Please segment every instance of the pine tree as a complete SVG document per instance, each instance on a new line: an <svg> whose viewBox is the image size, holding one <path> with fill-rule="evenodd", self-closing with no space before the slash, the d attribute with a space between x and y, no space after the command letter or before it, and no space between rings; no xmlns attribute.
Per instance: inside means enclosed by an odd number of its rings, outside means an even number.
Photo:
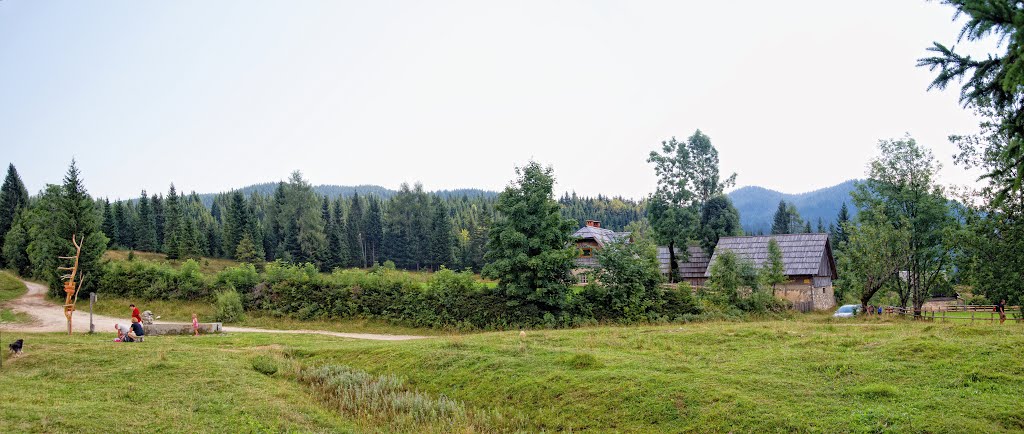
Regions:
<svg viewBox="0 0 1024 434"><path fill-rule="evenodd" d="M62 283L58 269L58 256L74 256L75 250L71 240L73 236L81 241L81 252L79 268L86 278L82 289L86 292L94 288L101 274L101 265L100 260L106 248L108 240L101 230L100 216L95 207L95 203L88 194L80 178L80 173L74 160L72 160L62 186L50 186L39 200L39 207L34 210L29 232L31 239L29 247L29 256L35 276L48 282L52 296L63 296Z"/></svg>
<svg viewBox="0 0 1024 434"><path fill-rule="evenodd" d="M817 225L817 233L828 233L825 228L823 218L819 217Z"/></svg>
<svg viewBox="0 0 1024 434"><path fill-rule="evenodd" d="M530 162L527 166L515 169L519 178L500 194L496 207L502 219L494 222L491 230L486 257L489 262L482 271L486 277L499 280L498 288L513 301L525 304L532 304L551 313L559 312L565 303L569 284L574 281L570 271L574 268L577 249L571 243L570 235L575 223L562 217L558 203L553 199L552 190L554 182L553 169L542 167L539 163Z"/></svg>
<svg viewBox="0 0 1024 434"><path fill-rule="evenodd" d="M136 238L135 243L135 248L142 251L153 252L158 250L154 217L153 216L149 198L144 189L138 202L138 218L135 233Z"/></svg>
<svg viewBox="0 0 1024 434"><path fill-rule="evenodd" d="M347 245L349 250L350 265L361 267L367 267L365 250L365 246L366 234L364 226L366 217L363 212L362 202L357 192L351 199L346 224L345 232Z"/></svg>
<svg viewBox="0 0 1024 434"><path fill-rule="evenodd" d="M116 218L114 214L114 210L109 201L109 199L104 199L103 204L103 211L102 230L109 240L111 244L116 244L120 237L116 222Z"/></svg>
<svg viewBox="0 0 1024 434"><path fill-rule="evenodd" d="M803 229L803 233L811 233L812 229L810 223L811 222L805 222L804 225Z"/></svg>
<svg viewBox="0 0 1024 434"><path fill-rule="evenodd" d="M180 199L174 185L171 184L166 201L165 218L164 229L166 232L164 236L164 251L169 259L176 259L181 257L182 229L183 214Z"/></svg>
<svg viewBox="0 0 1024 434"><path fill-rule="evenodd" d="M224 250L232 258L237 249L237 245L244 236L250 230L249 217L250 213L244 197L241 191L234 191L231 195L228 210L224 227Z"/></svg>
<svg viewBox="0 0 1024 434"><path fill-rule="evenodd" d="M16 214L2 246L2 254L5 265L9 268L14 270L19 274L23 276L29 275L31 268L31 263L28 256L29 241L29 236L25 221L26 219L25 214L29 211L22 209Z"/></svg>
<svg viewBox="0 0 1024 434"><path fill-rule="evenodd" d="M240 241L238 242L236 250L233 255L235 259L241 262L256 264L262 267L263 258L263 254L254 241L249 233L245 233Z"/></svg>
<svg viewBox="0 0 1024 434"><path fill-rule="evenodd" d="M371 198L368 209L364 226L365 230L364 241L364 257L372 264L378 263L383 250L383 245L384 233L383 235L382 213L380 200L376 198Z"/></svg>
<svg viewBox="0 0 1024 434"><path fill-rule="evenodd" d="M3 184L0 188L0 247L4 246L4 240L7 233L11 228L16 216L20 211L28 206L29 195L22 181L13 164L9 164L8 170ZM5 260L0 256L0 269L5 265Z"/></svg>
<svg viewBox="0 0 1024 434"><path fill-rule="evenodd" d="M836 249L841 249L849 242L848 227L850 220L848 208L846 202L844 202L837 216L837 220L834 232L832 237L835 250Z"/></svg>
<svg viewBox="0 0 1024 434"><path fill-rule="evenodd" d="M158 249L158 250L162 250L165 244L164 240L165 236L165 231L164 227L165 223L165 211L162 196L158 196L156 193L151 196L151 205L154 217L154 224Z"/></svg>
<svg viewBox="0 0 1024 434"><path fill-rule="evenodd" d="M789 233L791 224L790 219L790 214L784 201L780 200L777 210L774 216L771 234L784 234Z"/></svg>
<svg viewBox="0 0 1024 434"><path fill-rule="evenodd" d="M434 196L432 205L433 211L430 232L431 236L430 243L430 265L435 271L442 266L451 267L454 258L453 253L453 249L455 242L451 221L448 215L448 212L444 204L438 196Z"/></svg>

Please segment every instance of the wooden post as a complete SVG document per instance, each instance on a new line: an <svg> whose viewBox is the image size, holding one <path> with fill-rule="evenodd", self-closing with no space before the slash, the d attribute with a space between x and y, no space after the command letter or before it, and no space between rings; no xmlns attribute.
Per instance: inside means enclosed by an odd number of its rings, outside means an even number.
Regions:
<svg viewBox="0 0 1024 434"><path fill-rule="evenodd" d="M975 312L972 308L971 313L971 323L975 322L974 321L974 318Z"/></svg>
<svg viewBox="0 0 1024 434"><path fill-rule="evenodd" d="M90 296L90 322L89 333L91 334L95 333L93 319L93 309L94 303L96 300L96 293L91 291Z"/></svg>

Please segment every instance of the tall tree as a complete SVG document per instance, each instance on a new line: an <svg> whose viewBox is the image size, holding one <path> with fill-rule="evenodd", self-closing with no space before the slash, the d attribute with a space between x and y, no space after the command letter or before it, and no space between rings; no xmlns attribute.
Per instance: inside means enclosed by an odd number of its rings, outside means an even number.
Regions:
<svg viewBox="0 0 1024 434"><path fill-rule="evenodd" d="M861 225L848 225L849 237L845 248L839 258L840 265L844 271L842 284L836 286L855 290L862 307L866 308L873 296L882 288L898 278L898 273L907 268L911 255L910 239L911 235L907 223L894 225L889 219L887 212L871 213L876 210L868 210L869 213L861 214Z"/></svg>
<svg viewBox="0 0 1024 434"><path fill-rule="evenodd" d="M790 233L791 221L791 215L786 203L782 200L780 200L776 213L774 214L773 223L771 230L771 234L783 234Z"/></svg>
<svg viewBox="0 0 1024 434"><path fill-rule="evenodd" d="M143 251L154 252L158 250L154 217L149 198L144 189L138 201L138 218L135 233L136 238L135 243L135 248Z"/></svg>
<svg viewBox="0 0 1024 434"><path fill-rule="evenodd" d="M365 214L364 216L362 200L356 192L351 198L346 221L345 234L347 238L346 243L349 249L350 265L361 267L367 267L366 247Z"/></svg>
<svg viewBox="0 0 1024 434"><path fill-rule="evenodd" d="M908 295L912 300L916 311L920 309L930 290L943 276L952 263L952 248L948 234L959 226L949 202L945 197L943 188L934 181L939 167L930 151L918 145L914 139L908 136L902 139L879 141L881 156L870 163L868 179L858 185L852 196L859 211L858 217L862 223L879 224L883 221L891 222L897 230L906 230L909 234L909 255L905 279L895 279L894 283L903 296L900 302L905 303Z"/></svg>
<svg viewBox="0 0 1024 434"><path fill-rule="evenodd" d="M669 245L670 261L670 279L676 275L678 268L676 253L676 244L684 245L682 250L685 255L685 245L702 232L701 222L698 216L711 198L723 193L724 189L735 184L735 173L724 180L720 180L718 155L709 138L698 129L686 142L678 142L674 137L662 143L661 153L653 150L649 155L648 162L653 164L658 178L658 188L648 203L648 217L658 241Z"/></svg>
<svg viewBox="0 0 1024 434"><path fill-rule="evenodd" d="M701 235L700 239L701 245L708 254L712 254L720 237L735 236L742 234L739 215L728 196L721 194L711 198L705 205L701 213Z"/></svg>
<svg viewBox="0 0 1024 434"><path fill-rule="evenodd" d="M131 213L131 209L126 205L124 201L116 201L113 207L114 219L116 227L115 237L113 243L121 248L133 249L135 245L134 225Z"/></svg>
<svg viewBox="0 0 1024 434"><path fill-rule="evenodd" d="M165 214L162 196L155 194L153 194L150 201L154 218L154 225L156 236L156 245L158 246L158 250L162 250L165 245L164 241L165 233L164 224L165 226Z"/></svg>
<svg viewBox="0 0 1024 434"><path fill-rule="evenodd" d="M76 163L72 160L62 186L49 187L40 200L39 207L33 211L34 216L29 233L32 238L29 249L35 277L45 280L49 284L52 296L58 296L63 294L57 258L63 256L73 256L75 251L71 240L74 235L82 242L79 268L85 277L83 288L86 292L94 287L100 276L101 258L106 248L108 240L101 230L101 216L99 211L95 209L95 202L88 194L82 182Z"/></svg>
<svg viewBox="0 0 1024 434"><path fill-rule="evenodd" d="M365 225L365 257L373 264L377 263L383 250L383 235L382 212L380 200L376 198L371 198L366 216Z"/></svg>
<svg viewBox="0 0 1024 434"><path fill-rule="evenodd" d="M181 247L184 240L183 211L179 196L174 185L171 183L168 193L164 214L164 229L166 232L163 237L164 241L164 251L169 259L178 259L181 255Z"/></svg>
<svg viewBox="0 0 1024 434"><path fill-rule="evenodd" d="M4 239L7 233L11 228L16 216L20 211L28 206L29 195L14 165L9 163L7 174L3 183L0 187L0 247L4 246ZM5 260L0 257L0 269L4 266Z"/></svg>
<svg viewBox="0 0 1024 434"><path fill-rule="evenodd" d="M301 173L297 171L292 174L287 183L282 184L279 188L283 190L281 196L283 200L280 204L274 203L278 209L276 215L281 230L278 250L284 252L286 260L297 263L312 263L318 267L322 266L321 258L327 246L321 204L319 199L309 183L303 179Z"/></svg>
<svg viewBox="0 0 1024 434"><path fill-rule="evenodd" d="M496 207L500 218L493 223L485 257L488 262L482 273L489 278L498 280L498 288L511 299L521 304L532 304L545 311L557 312L564 306L569 285L574 281L571 271L574 267L577 250L571 243L571 233L575 224L562 216L558 204L553 197L553 168L545 168L535 161L516 169L517 179L500 194Z"/></svg>
<svg viewBox="0 0 1024 434"><path fill-rule="evenodd" d="M941 2L956 8L955 17L966 17L957 42L976 42L988 38L1000 42L999 48L1006 51L1001 55L988 54L986 58L977 58L959 53L936 41L928 50L935 56L919 59L918 65L939 71L929 88L945 89L949 84L962 83L960 101L964 106L988 110L995 114L995 126L1000 134L1005 137L1005 146L1000 154L988 166L988 176L1008 180L996 185L996 201L1006 200L1008 193L1021 190L1022 180L1024 173L1024 31L1024 10L1016 0L945 0Z"/></svg>
<svg viewBox="0 0 1024 434"><path fill-rule="evenodd" d="M432 212L429 247L430 245L429 259L432 269L437 270L442 266L451 267L454 259L453 250L455 243L454 234L451 221L449 217L447 209L444 204L438 196L434 196L431 203Z"/></svg>
<svg viewBox="0 0 1024 434"><path fill-rule="evenodd" d="M29 212L25 209L21 209L16 215L2 245L2 255L4 260L5 266L16 271L19 275L28 276L31 270L31 263L28 256L29 242L29 234L26 222L26 214Z"/></svg>

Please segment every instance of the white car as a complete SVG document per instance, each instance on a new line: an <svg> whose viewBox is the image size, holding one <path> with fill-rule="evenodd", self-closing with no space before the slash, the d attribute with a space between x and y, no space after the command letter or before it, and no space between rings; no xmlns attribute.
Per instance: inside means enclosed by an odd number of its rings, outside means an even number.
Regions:
<svg viewBox="0 0 1024 434"><path fill-rule="evenodd" d="M833 317L840 318L845 318L854 317L860 309L860 305L843 305L834 313Z"/></svg>

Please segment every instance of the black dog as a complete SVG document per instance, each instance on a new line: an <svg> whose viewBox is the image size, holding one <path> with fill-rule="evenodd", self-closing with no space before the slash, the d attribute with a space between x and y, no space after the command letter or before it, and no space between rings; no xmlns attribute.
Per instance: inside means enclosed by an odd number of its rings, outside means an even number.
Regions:
<svg viewBox="0 0 1024 434"><path fill-rule="evenodd" d="M15 355L19 355L22 353L23 343L23 339L19 339L8 345L11 352Z"/></svg>

